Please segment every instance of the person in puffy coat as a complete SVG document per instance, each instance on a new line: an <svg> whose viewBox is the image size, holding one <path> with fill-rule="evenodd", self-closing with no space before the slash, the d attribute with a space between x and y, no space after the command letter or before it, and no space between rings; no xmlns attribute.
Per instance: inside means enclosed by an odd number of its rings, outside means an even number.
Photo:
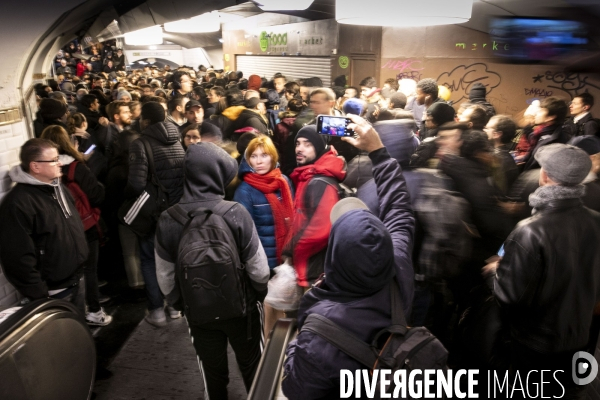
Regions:
<svg viewBox="0 0 600 400"><path fill-rule="evenodd" d="M273 269L282 262L282 248L293 219L294 212L293 201L293 191L291 183L287 177L282 175L277 163L279 154L270 138L262 135L251 141L246 149L244 158L241 163L238 176L242 182L236 191L233 200L243 205L248 211L256 226L259 237L268 259L271 276L275 275ZM265 303L265 332L268 333L278 318L284 318L284 312L274 309Z"/></svg>
<svg viewBox="0 0 600 400"><path fill-rule="evenodd" d="M151 101L143 105L141 117L142 136L131 143L130 147L128 183L125 192L126 198L136 197L142 194L151 178L151 174L149 170L148 156L143 140L147 141L152 149L154 165L156 176L167 192L169 206L177 204L183 193L184 172L183 167L185 152L180 142L180 135L177 127L173 124L165 121L165 110L160 103ZM142 236L138 236L141 266L149 300L146 321L151 324L159 327L166 325L166 319L162 295L157 281L154 251L154 228ZM178 318L182 315L169 305L169 313L171 318Z"/></svg>

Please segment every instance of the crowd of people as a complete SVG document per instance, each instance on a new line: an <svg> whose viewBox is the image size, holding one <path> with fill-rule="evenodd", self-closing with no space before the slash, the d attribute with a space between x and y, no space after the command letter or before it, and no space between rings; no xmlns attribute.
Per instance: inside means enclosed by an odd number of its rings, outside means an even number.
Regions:
<svg viewBox="0 0 600 400"><path fill-rule="evenodd" d="M376 81L368 76L353 88L342 75L326 88L319 78L291 79L279 73L267 78L203 67L158 68L149 66L125 73L122 51L106 45L100 52L94 46L88 63L70 58L81 51L74 42L58 55L55 80L36 87L39 103L34 137L21 147L21 163L9 172L16 184L0 205L0 261L7 277L26 299L63 298L78 304L89 325L107 326L113 320L101 307L98 258L107 235L116 239L131 289L144 290L148 301L147 322L160 328L184 311L211 398L226 398L228 378L225 347L231 342L247 389L251 384L263 349L264 337L282 316L298 316L299 330L310 313L325 315L366 342L391 323L390 284L398 283L403 311L411 326L427 326L450 350L450 364L467 368L520 369L569 368L573 352L583 350L594 353L600 327L595 307L600 295L600 252L592 244L600 238L600 125L590 112L595 98L583 92L569 102L555 96L532 102L517 118L498 114L486 98L486 86L474 83L466 103L449 104L449 90L431 78ZM233 249L228 262L241 267L241 293L224 284L219 289L223 300L212 308L240 300L243 309L206 322L194 293L207 282L182 255L190 224L202 210L212 210L204 218L217 218L228 233L213 240ZM360 364L313 333L302 331L288 349L283 390L290 399L333 398L339 389L339 369L361 369ZM280 264L292 265L296 275L295 295L302 296L299 309L278 309L264 302L268 285ZM319 135L316 125L318 115L348 117L353 138ZM358 197L364 204L332 219L332 210L343 198ZM226 256L214 249L211 255L195 253L196 261ZM143 209L152 203L158 212L144 214ZM578 389L566 383L561 381L569 393ZM181 279L182 264L190 265Z"/></svg>

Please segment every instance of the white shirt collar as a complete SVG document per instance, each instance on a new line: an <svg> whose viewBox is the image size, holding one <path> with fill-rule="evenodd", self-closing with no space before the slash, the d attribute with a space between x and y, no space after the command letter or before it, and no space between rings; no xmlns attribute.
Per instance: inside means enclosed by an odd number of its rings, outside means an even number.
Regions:
<svg viewBox="0 0 600 400"><path fill-rule="evenodd" d="M584 117L589 114L589 112L585 112L587 113L581 114L579 115L574 117L574 123L576 123Z"/></svg>

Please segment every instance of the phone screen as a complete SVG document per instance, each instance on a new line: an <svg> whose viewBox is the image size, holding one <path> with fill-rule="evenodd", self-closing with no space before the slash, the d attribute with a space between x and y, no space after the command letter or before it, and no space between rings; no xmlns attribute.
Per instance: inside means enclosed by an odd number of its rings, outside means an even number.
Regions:
<svg viewBox="0 0 600 400"><path fill-rule="evenodd" d="M95 143L94 145L93 143L85 152L84 154L87 155L91 153L96 147Z"/></svg>
<svg viewBox="0 0 600 400"><path fill-rule="evenodd" d="M354 131L348 129L347 127L351 122L351 120L345 117L341 117L324 115L319 115L317 119L317 131L319 134L326 135L342 137L350 137L354 136Z"/></svg>
<svg viewBox="0 0 600 400"><path fill-rule="evenodd" d="M504 245L502 245L497 254L498 256L503 257L505 253L504 249Z"/></svg>

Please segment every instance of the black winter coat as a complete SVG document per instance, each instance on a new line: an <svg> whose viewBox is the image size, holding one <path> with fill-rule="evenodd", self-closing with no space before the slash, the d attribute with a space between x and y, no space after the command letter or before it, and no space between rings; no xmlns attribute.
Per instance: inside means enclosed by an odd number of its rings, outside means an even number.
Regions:
<svg viewBox="0 0 600 400"><path fill-rule="evenodd" d="M489 175L484 165L478 162L461 157L446 155L441 159L440 168L444 173L452 178L455 183L457 189L471 205L473 221L481 236L483 249L485 258L495 254L512 229L512 219L502 211L497 200L501 194L498 189L488 183Z"/></svg>
<svg viewBox="0 0 600 400"><path fill-rule="evenodd" d="M42 183L24 173L18 165L11 172L11 177L17 184L4 198L0 206L0 216L4 229L0 229L0 262L8 280L23 295L33 300L48 297L48 291L69 287L79 281L79 271L88 256L88 246L84 236L84 228L68 190L63 185L61 197L58 186ZM65 199L60 204L58 199Z"/></svg>
<svg viewBox="0 0 600 400"><path fill-rule="evenodd" d="M251 127L264 134L268 134L268 126L266 121L261 115L254 111L246 109L241 112L236 120L232 124L230 128L230 136L234 141L238 139L241 135L233 134L237 130L246 127Z"/></svg>
<svg viewBox="0 0 600 400"><path fill-rule="evenodd" d="M127 198L139 196L145 189L147 183L150 179L148 160L148 156L142 140L147 140L150 144L154 158L154 166L158 180L166 189L170 206L178 203L183 193L183 185L184 177L183 164L185 152L179 140L179 130L174 124L167 122L160 122L150 126L143 131L141 138L137 139L131 144L129 152L130 156L128 183L125 194Z"/></svg>

